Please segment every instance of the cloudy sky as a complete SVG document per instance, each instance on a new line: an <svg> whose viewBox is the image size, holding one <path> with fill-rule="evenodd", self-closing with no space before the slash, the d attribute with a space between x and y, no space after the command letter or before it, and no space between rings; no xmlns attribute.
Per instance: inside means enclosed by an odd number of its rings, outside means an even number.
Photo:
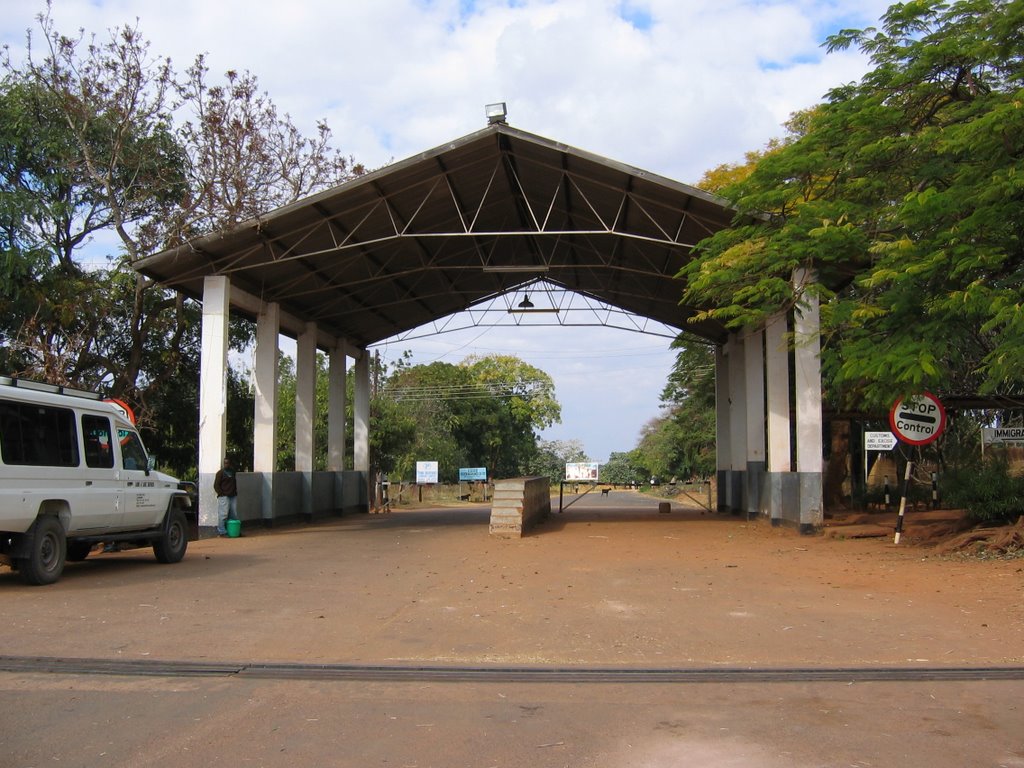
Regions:
<svg viewBox="0 0 1024 768"><path fill-rule="evenodd" d="M248 0L52 0L52 15L59 30L69 35L80 28L105 38L108 29L137 21L154 54L171 57L180 71L205 52L213 76L229 69L252 71L279 107L309 134L320 118L331 126L336 146L371 168L416 154L484 127L484 104L506 101L510 125L687 183L695 183L707 169L736 160L782 133L781 125L792 112L816 104L829 88L860 78L868 63L857 51L826 55L821 46L826 36L842 28L873 26L889 4L878 0L293 0L287 3ZM660 412L658 398L673 358L664 338L603 329L477 329L381 346L389 360L410 348L416 362L458 362L469 354L513 353L553 376L564 421L543 434L544 439L580 439L593 461L634 447L641 426ZM38 32L35 16L46 8L43 0L0 0L0 41L20 60L28 28Z"/></svg>

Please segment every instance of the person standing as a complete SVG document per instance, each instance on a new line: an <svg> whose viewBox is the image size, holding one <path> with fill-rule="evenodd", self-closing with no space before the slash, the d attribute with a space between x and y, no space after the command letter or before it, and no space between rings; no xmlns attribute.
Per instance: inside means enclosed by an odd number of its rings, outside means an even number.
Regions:
<svg viewBox="0 0 1024 768"><path fill-rule="evenodd" d="M217 531L219 536L223 537L227 536L226 523L227 519L237 519L237 483L236 472L231 457L225 457L222 468L215 475L213 487L218 499L218 520Z"/></svg>

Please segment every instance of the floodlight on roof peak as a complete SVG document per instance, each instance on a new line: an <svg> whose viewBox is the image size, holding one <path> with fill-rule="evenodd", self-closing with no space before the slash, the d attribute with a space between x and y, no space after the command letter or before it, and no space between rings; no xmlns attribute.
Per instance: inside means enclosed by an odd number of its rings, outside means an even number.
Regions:
<svg viewBox="0 0 1024 768"><path fill-rule="evenodd" d="M500 102L485 105L485 114L488 120L488 124L497 124L495 123L506 124L507 108L505 102Z"/></svg>

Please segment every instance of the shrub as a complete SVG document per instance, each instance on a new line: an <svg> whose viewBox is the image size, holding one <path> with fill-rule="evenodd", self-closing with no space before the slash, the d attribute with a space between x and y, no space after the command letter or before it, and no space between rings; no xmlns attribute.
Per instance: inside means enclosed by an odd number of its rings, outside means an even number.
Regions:
<svg viewBox="0 0 1024 768"><path fill-rule="evenodd" d="M1009 470L1009 465L1005 458L1000 456L992 456L979 461L953 469L947 473L945 497L950 504L966 509L973 520L980 523L995 524L1013 523L1024 511L1024 477L1013 476Z"/></svg>

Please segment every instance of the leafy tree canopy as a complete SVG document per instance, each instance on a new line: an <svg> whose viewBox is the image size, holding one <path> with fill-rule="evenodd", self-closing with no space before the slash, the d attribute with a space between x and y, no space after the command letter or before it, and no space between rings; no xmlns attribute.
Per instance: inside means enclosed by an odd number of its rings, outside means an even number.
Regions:
<svg viewBox="0 0 1024 768"><path fill-rule="evenodd" d="M764 155L747 178L721 190L739 209L735 225L703 242L700 256L682 272L689 282L688 297L734 329L756 326L781 309L792 308L801 297L790 281L795 267L815 267L819 280L807 288L822 297L823 362L834 400L887 407L897 395L931 389L939 393L1019 392L1024 384L1024 315L1020 308L1024 299L1024 186L1021 163L1024 156L1024 4L1018 0L964 0L952 3L923 0L892 5L878 29L844 30L827 41L830 51L855 46L869 54L874 68L859 82L834 88L824 104L806 114L781 147Z"/></svg>
<svg viewBox="0 0 1024 768"><path fill-rule="evenodd" d="M64 33L56 28L48 2L22 61L0 50L0 372L96 390L130 400L145 425L157 424L174 436L163 453L184 467L182 436L196 431L195 393L188 386L172 392L173 382L194 377L198 350L197 306L132 272L131 262L193 236L226 227L362 173L363 168L330 147L330 129L321 122L313 137L304 136L286 115L281 115L250 72L228 71L221 82L211 78L202 55L181 75L167 58L155 55L136 24L108 30L106 35ZM233 321L232 342L243 345L251 336L251 325ZM234 379L228 385L244 396L242 384Z"/></svg>
<svg viewBox="0 0 1024 768"><path fill-rule="evenodd" d="M565 476L566 464L571 463L590 462L582 443L579 439L568 440L538 441L536 453L530 460L525 468L528 475L535 476L547 477L553 486L558 485Z"/></svg>

